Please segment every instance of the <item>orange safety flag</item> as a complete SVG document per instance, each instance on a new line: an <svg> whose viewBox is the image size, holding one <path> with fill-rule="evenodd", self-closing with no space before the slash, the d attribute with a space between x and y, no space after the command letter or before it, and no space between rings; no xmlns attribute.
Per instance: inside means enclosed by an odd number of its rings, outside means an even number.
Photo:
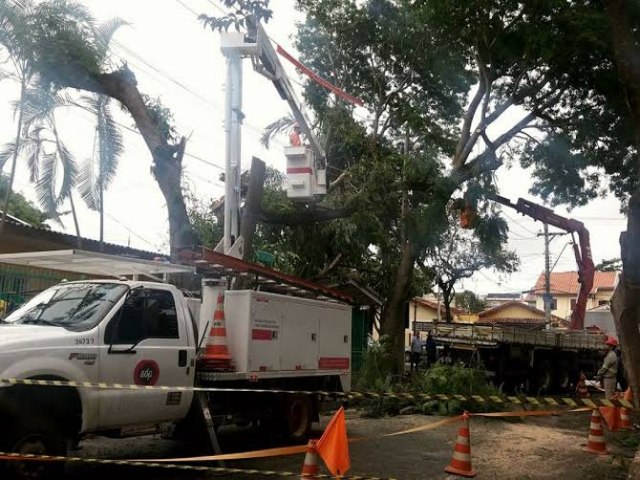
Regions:
<svg viewBox="0 0 640 480"><path fill-rule="evenodd" d="M612 432L614 432L621 428L620 412L618 407L599 407L600 414L604 419L608 429Z"/></svg>
<svg viewBox="0 0 640 480"><path fill-rule="evenodd" d="M317 450L327 467L332 474L337 476L344 475L350 468L350 459L344 407L341 407L336 413L327 426L322 436L317 442Z"/></svg>

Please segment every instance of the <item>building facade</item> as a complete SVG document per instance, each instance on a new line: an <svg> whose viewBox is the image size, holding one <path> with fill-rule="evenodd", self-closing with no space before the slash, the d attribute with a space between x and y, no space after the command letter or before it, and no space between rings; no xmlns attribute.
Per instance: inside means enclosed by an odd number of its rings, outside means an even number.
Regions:
<svg viewBox="0 0 640 480"><path fill-rule="evenodd" d="M569 317L575 307L580 285L577 272L552 272L550 277L551 293L553 299L552 304L552 314L565 319ZM590 310L596 307L609 304L618 280L618 272L604 272L596 271L594 277L594 283L587 301L586 310ZM535 306L540 310L544 310L545 277L542 273L538 279L528 298L529 299L535 299Z"/></svg>

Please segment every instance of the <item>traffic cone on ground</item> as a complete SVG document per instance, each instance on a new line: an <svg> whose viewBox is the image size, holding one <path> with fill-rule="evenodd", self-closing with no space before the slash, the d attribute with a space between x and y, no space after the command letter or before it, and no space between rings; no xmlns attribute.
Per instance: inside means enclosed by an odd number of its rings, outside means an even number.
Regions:
<svg viewBox="0 0 640 480"><path fill-rule="evenodd" d="M224 294L220 293L218 296L212 324L205 349L199 359L201 365L205 368L226 371L232 371L233 367L227 342L226 329L226 325L224 313Z"/></svg>
<svg viewBox="0 0 640 480"><path fill-rule="evenodd" d="M450 464L445 468L445 472L466 477L476 477L476 471L472 469L470 443L470 435L468 423L469 417L468 411L462 415L462 424L458 431L457 438Z"/></svg>
<svg viewBox="0 0 640 480"><path fill-rule="evenodd" d="M608 454L603 431L602 426L601 416L598 408L594 408L591 415L590 424L590 429L588 439L588 443L584 450L589 453L603 455Z"/></svg>
<svg viewBox="0 0 640 480"><path fill-rule="evenodd" d="M580 374L579 380L577 384L576 391L578 397L590 397L586 383L586 376L582 371Z"/></svg>
<svg viewBox="0 0 640 480"><path fill-rule="evenodd" d="M301 478L303 480L315 480L318 478L319 470L318 454L317 449L316 440L309 440L307 447L307 451L302 469Z"/></svg>
<svg viewBox="0 0 640 480"><path fill-rule="evenodd" d="M630 411L629 409L622 407L620 409L620 429L634 429L633 424L631 420ZM630 386L625 392L623 398L627 401L632 402L633 398Z"/></svg>

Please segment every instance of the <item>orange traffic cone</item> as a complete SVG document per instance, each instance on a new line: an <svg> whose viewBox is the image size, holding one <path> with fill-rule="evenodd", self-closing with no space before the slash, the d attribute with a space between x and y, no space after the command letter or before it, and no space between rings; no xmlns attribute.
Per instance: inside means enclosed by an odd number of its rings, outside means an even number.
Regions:
<svg viewBox="0 0 640 480"><path fill-rule="evenodd" d="M229 371L233 369L226 336L226 326L224 312L224 294L220 293L217 299L217 303L213 318L213 321L205 349L199 360L202 367L216 370Z"/></svg>
<svg viewBox="0 0 640 480"><path fill-rule="evenodd" d="M303 466L300 478L304 480L317 480L319 472L319 468L318 455L317 449L316 440L309 440L307 447L307 452L305 457Z"/></svg>
<svg viewBox="0 0 640 480"><path fill-rule="evenodd" d="M629 409L622 407L620 409L620 429L632 429L634 428L632 423ZM623 398L627 401L631 402L633 399L633 397L630 386L625 392Z"/></svg>
<svg viewBox="0 0 640 480"><path fill-rule="evenodd" d="M580 374L579 380L577 384L576 391L578 397L588 397L590 396L586 383L586 376L582 371Z"/></svg>
<svg viewBox="0 0 640 480"><path fill-rule="evenodd" d="M445 468L445 472L466 477L476 477L476 471L472 469L470 443L470 435L468 423L469 415L466 410L462 416L462 424L458 431L457 439L455 444L451 461L449 465Z"/></svg>
<svg viewBox="0 0 640 480"><path fill-rule="evenodd" d="M598 408L594 408L591 415L589 436L588 437L588 443L584 450L589 453L603 455L608 454L602 427L601 415Z"/></svg>

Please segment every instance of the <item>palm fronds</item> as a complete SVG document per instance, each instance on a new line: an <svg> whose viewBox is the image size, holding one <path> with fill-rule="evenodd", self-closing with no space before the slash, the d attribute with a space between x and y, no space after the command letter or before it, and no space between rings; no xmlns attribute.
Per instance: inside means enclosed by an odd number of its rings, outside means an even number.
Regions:
<svg viewBox="0 0 640 480"><path fill-rule="evenodd" d="M280 118L265 127L263 134L261 135L260 142L264 147L268 149L271 141L277 135L290 130L296 122L294 118L289 115Z"/></svg>
<svg viewBox="0 0 640 480"><path fill-rule="evenodd" d="M123 140L110 108L110 98L102 95L96 95L89 97L84 97L85 101L96 116L97 120L96 133L96 145L94 149L94 157L83 164L80 172L78 189L83 199L89 208L95 210L101 210L99 194L106 189L113 179L117 170L119 159L123 151Z"/></svg>

